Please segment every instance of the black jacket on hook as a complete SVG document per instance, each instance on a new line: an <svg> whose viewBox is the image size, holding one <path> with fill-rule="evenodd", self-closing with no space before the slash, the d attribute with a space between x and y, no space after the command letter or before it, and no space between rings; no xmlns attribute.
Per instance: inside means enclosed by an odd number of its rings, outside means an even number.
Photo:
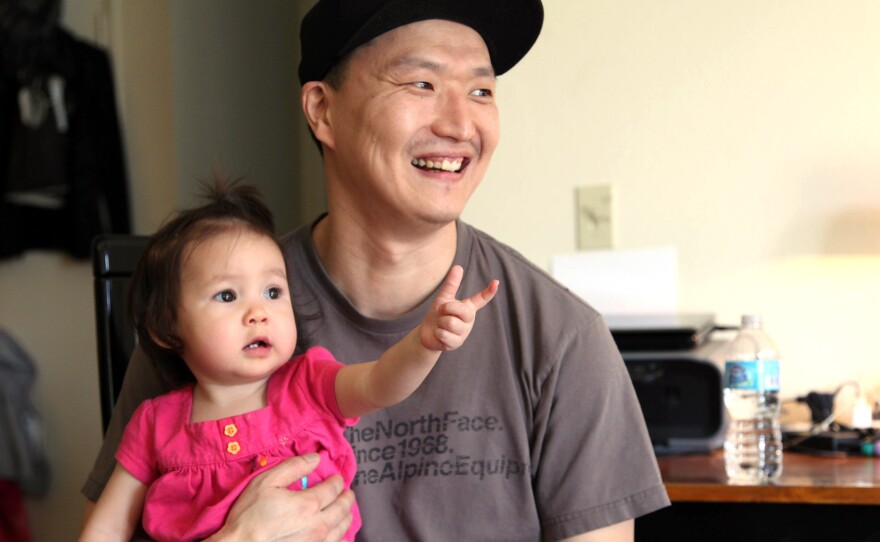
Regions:
<svg viewBox="0 0 880 542"><path fill-rule="evenodd" d="M39 66L32 73L17 66L4 66L0 80L0 258L16 256L30 249L62 250L77 258L88 258L92 240L98 233L131 233L127 179L110 62L106 52L73 36L57 25L52 32L48 66ZM42 123L28 125L22 119L22 106L28 107L21 88L34 88L33 97L46 91L49 78L63 87L63 99L55 99Z"/></svg>

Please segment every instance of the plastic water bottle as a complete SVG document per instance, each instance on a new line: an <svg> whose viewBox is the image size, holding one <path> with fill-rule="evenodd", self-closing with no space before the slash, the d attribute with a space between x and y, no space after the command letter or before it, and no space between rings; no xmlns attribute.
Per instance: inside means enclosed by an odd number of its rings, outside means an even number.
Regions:
<svg viewBox="0 0 880 542"><path fill-rule="evenodd" d="M763 483L777 479L781 474L783 457L781 432L779 419L780 413L779 383L780 365L778 350L770 336L764 330L761 316L747 315L742 317L741 329L729 347L725 360L724 385L724 400L729 416L729 423L724 446L724 453L726 474L732 483L743 484Z"/></svg>

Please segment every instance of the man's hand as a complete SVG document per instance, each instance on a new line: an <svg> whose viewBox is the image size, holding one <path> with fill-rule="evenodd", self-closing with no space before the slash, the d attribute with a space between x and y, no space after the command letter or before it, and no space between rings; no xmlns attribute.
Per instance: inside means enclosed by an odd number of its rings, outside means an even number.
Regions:
<svg viewBox="0 0 880 542"><path fill-rule="evenodd" d="M317 467L320 458L316 453L303 456L288 459L256 477L239 497L229 513L225 526L208 540L216 542L245 540L256 541L334 542L341 540L352 520L350 510L354 502L354 494L349 490L343 491L344 485L341 477L336 475L304 491L293 491L286 488L311 472Z"/></svg>
<svg viewBox="0 0 880 542"><path fill-rule="evenodd" d="M436 351L448 351L455 350L463 344L473 327L477 311L490 302L497 292L499 283L495 279L482 291L464 300L456 300L455 295L459 287L463 274L462 266L454 265L450 270L442 287L432 306L428 311L421 327L420 336L422 344L429 350Z"/></svg>

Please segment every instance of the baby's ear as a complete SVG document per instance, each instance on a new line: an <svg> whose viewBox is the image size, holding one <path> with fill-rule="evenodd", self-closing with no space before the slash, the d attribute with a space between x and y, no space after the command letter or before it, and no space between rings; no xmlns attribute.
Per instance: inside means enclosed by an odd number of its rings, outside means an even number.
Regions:
<svg viewBox="0 0 880 542"><path fill-rule="evenodd" d="M171 345L156 335L153 331L149 331L149 335L154 342L161 347L170 350L174 350Z"/></svg>

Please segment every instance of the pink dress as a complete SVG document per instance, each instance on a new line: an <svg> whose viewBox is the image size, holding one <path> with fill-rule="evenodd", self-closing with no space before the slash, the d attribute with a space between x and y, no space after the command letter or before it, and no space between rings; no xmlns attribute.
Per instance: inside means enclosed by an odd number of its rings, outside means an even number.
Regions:
<svg viewBox="0 0 880 542"><path fill-rule="evenodd" d="M345 427L356 423L358 419L345 419L339 412L335 395L335 377L342 367L325 348L315 347L281 367L270 377L267 395L268 406L259 410L219 420L190 423L193 386L187 386L141 404L128 424L116 458L133 476L148 486L142 518L144 529L156 540L198 540L209 536L221 528L232 505L252 478L286 458L316 451L322 456L318 468L308 478L308 487L339 472L349 488L356 468L353 452L343 433ZM353 521L345 539L352 541L362 522L356 506L352 509ZM304 483L298 480L289 489L301 489Z"/></svg>

